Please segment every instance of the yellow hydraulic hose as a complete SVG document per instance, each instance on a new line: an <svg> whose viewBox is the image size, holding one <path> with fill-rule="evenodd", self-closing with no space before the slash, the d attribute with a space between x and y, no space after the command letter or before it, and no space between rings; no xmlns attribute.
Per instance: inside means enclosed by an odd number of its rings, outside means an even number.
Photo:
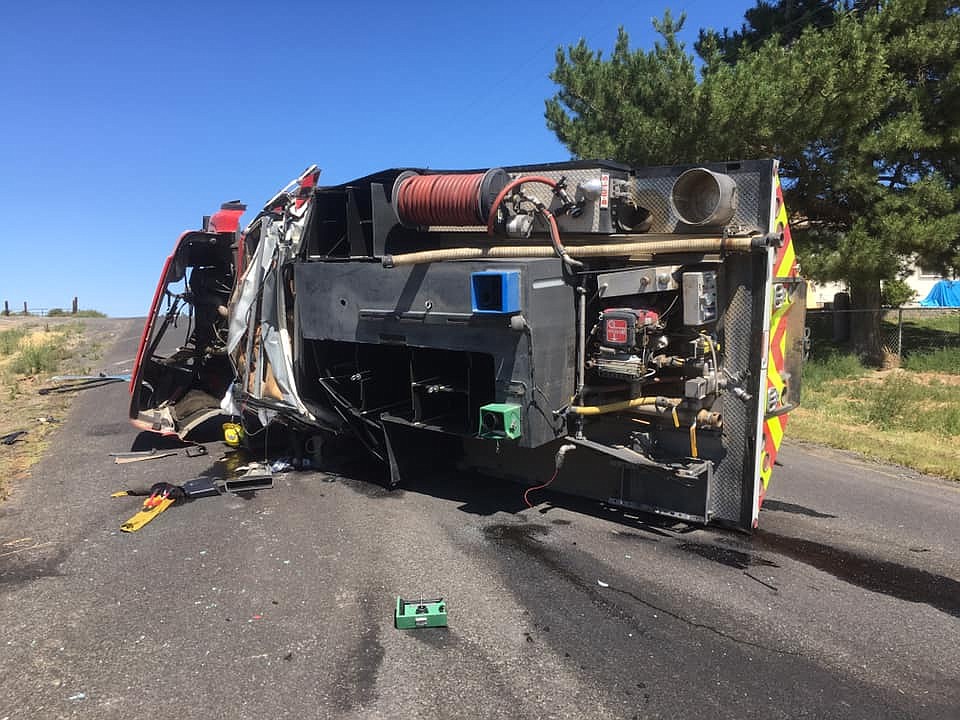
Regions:
<svg viewBox="0 0 960 720"><path fill-rule="evenodd" d="M581 406L573 405L569 406L569 412L580 415L598 415L623 411L641 406L660 407L658 406L668 407L680 401L676 400L672 401L662 397L638 397L626 401L594 406Z"/></svg>
<svg viewBox="0 0 960 720"><path fill-rule="evenodd" d="M630 400L596 406L582 406L572 405L568 407L569 412L580 415L597 415L625 411L659 417L669 415L675 427L681 428L678 407L682 401L678 399L659 397L640 397ZM706 410L699 410L694 416L689 416L694 427L714 428L718 430L722 425L722 419L720 414ZM694 452L696 439L692 436Z"/></svg>

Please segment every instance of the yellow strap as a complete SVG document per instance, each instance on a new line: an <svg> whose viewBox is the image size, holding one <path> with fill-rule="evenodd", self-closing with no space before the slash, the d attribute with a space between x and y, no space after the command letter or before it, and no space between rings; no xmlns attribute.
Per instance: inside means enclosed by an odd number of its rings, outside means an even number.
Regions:
<svg viewBox="0 0 960 720"><path fill-rule="evenodd" d="M153 507L143 509L120 526L121 531L126 532L135 532L148 523L174 503L176 500L169 498L162 498L154 501Z"/></svg>
<svg viewBox="0 0 960 720"><path fill-rule="evenodd" d="M119 491L112 493L111 493L110 497L112 498L123 497L127 496L131 493L125 490L123 491Z"/></svg>

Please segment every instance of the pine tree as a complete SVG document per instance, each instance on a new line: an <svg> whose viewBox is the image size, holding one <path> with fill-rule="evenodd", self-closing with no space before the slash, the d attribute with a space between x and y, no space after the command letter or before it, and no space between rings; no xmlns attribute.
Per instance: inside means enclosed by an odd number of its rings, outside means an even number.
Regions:
<svg viewBox="0 0 960 720"><path fill-rule="evenodd" d="M746 14L749 23L733 34L702 31L696 46L703 64L698 75L695 59L676 38L685 18L674 21L669 13L654 24L661 37L651 51L630 50L627 32L621 28L610 61L583 43L557 51L557 65L551 76L561 89L546 105L547 124L575 155L611 157L640 165L774 156L779 159L804 271L816 280L845 280L850 284L853 307L870 311L869 322L856 322L855 347L866 356L879 356L880 281L897 278L915 258L927 266L960 270L960 13L956 4L942 0L896 0L847 4L783 1L774 7L762 3Z"/></svg>

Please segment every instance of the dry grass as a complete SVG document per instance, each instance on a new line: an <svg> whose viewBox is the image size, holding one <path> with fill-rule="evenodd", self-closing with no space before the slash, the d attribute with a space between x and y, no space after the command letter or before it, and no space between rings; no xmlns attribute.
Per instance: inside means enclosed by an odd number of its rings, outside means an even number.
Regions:
<svg viewBox="0 0 960 720"><path fill-rule="evenodd" d="M99 356L99 344L82 323L74 321L45 322L36 318L10 318L1 318L0 327L0 436L19 430L28 431L12 445L0 445L0 498L5 497L11 482L27 477L31 467L42 457L59 423L46 421L47 417L62 420L66 415L72 400L71 394L56 394L40 395L38 391L48 384L50 376L59 372L82 374L91 372L90 364Z"/></svg>
<svg viewBox="0 0 960 720"><path fill-rule="evenodd" d="M927 473L960 480L960 374L937 372L915 372L899 369L868 371L850 356L835 356L811 362L805 367L802 406L792 414L787 431L788 437L861 453L869 457L902 465Z"/></svg>
<svg viewBox="0 0 960 720"><path fill-rule="evenodd" d="M911 432L871 429L865 432L863 425L850 424L840 419L828 417L816 409L800 408L791 414L786 437L846 450L850 450L872 458L910 467L921 472L960 481L960 444L955 437L927 432Z"/></svg>

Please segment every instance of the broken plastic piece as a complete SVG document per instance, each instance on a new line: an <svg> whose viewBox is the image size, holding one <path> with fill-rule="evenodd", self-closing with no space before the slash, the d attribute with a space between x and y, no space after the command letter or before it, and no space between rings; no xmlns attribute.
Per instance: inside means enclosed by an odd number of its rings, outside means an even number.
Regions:
<svg viewBox="0 0 960 720"><path fill-rule="evenodd" d="M288 458L282 458L273 462L270 466L271 472L283 472L294 469L293 463Z"/></svg>
<svg viewBox="0 0 960 720"><path fill-rule="evenodd" d="M223 491L233 493L247 492L264 489L271 489L273 486L273 475L269 468L264 466L253 466L243 474L237 477L223 480Z"/></svg>
<svg viewBox="0 0 960 720"><path fill-rule="evenodd" d="M206 477L200 477L186 482L181 486L184 493L187 498L197 498L215 496L220 494L218 487L212 478Z"/></svg>

